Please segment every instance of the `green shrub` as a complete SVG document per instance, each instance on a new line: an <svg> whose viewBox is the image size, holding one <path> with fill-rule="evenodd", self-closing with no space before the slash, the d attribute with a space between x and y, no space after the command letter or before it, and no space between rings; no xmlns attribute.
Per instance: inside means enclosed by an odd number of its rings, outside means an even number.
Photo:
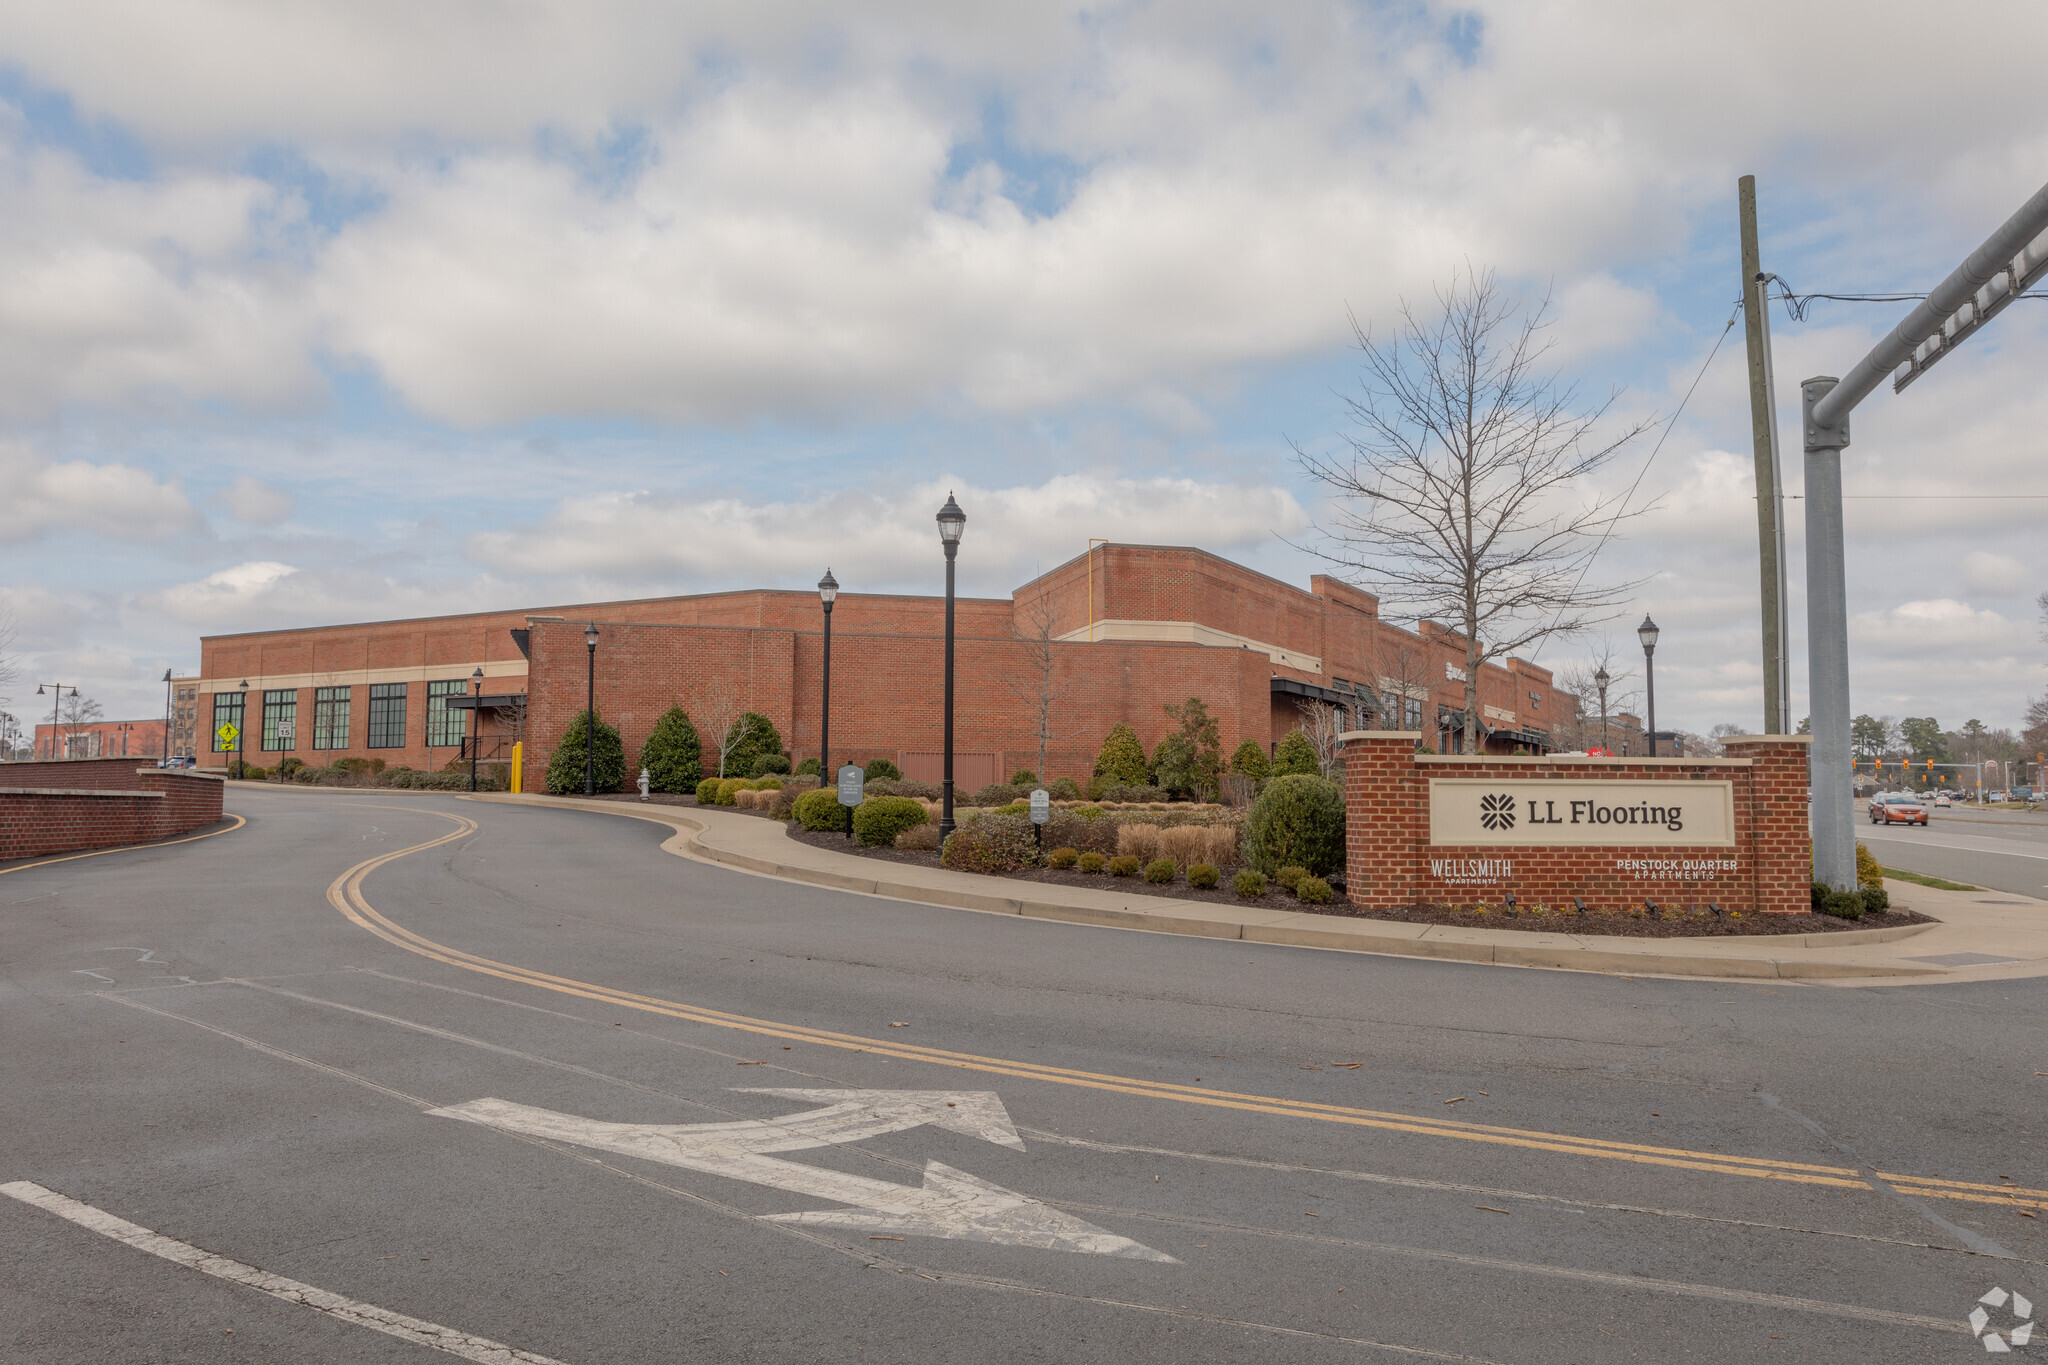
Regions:
<svg viewBox="0 0 2048 1365"><path fill-rule="evenodd" d="M1230 770L1234 773L1250 777L1256 781L1262 780L1269 776L1271 765L1265 748L1255 740L1245 738L1233 753L1230 763Z"/></svg>
<svg viewBox="0 0 2048 1365"><path fill-rule="evenodd" d="M1020 769L1013 772L1009 780L1010 785L1024 787L1028 789L1037 787L1039 783L1038 775L1034 771L1026 769Z"/></svg>
<svg viewBox="0 0 2048 1365"><path fill-rule="evenodd" d="M625 778L625 758L618 728L597 718L594 744L590 740L592 715L584 710L569 725L549 762L545 779L547 790L554 795L579 793L583 790L587 745L589 749L594 791L599 792L619 791Z"/></svg>
<svg viewBox="0 0 2048 1365"><path fill-rule="evenodd" d="M846 808L838 804L836 790L828 788L820 788L800 795L792 805L792 814L804 830L816 832L844 832L849 828Z"/></svg>
<svg viewBox="0 0 2048 1365"><path fill-rule="evenodd" d="M239 764L240 776L243 780L257 781L267 780L269 776L269 770L245 760ZM237 765L230 765L229 772L234 774Z"/></svg>
<svg viewBox="0 0 2048 1365"><path fill-rule="evenodd" d="M1314 875L1325 875L1343 868L1345 855L1345 801L1338 784L1316 776L1292 774L1272 778L1252 805L1246 820L1245 849L1248 865L1272 877L1284 865L1298 865Z"/></svg>
<svg viewBox="0 0 2048 1365"><path fill-rule="evenodd" d="M1038 855L1032 824L1021 816L985 814L971 823L958 827L946 841L941 851L941 864L951 869L988 874L1011 872L1035 864Z"/></svg>
<svg viewBox="0 0 2048 1365"><path fill-rule="evenodd" d="M1857 882L1859 889L1866 891L1875 890L1883 892L1883 870L1877 858L1865 845L1859 842L1856 846Z"/></svg>
<svg viewBox="0 0 2048 1365"><path fill-rule="evenodd" d="M287 756L279 761L275 769L275 775L281 779L290 778L305 766L303 760L295 756Z"/></svg>
<svg viewBox="0 0 2048 1365"><path fill-rule="evenodd" d="M1070 847L1061 847L1053 850L1047 857L1047 863L1050 867L1063 870L1073 868L1079 861L1081 856L1078 850Z"/></svg>
<svg viewBox="0 0 2048 1365"><path fill-rule="evenodd" d="M736 806L735 794L742 789L752 790L751 780L731 777L720 779L714 793L713 803L720 806Z"/></svg>
<svg viewBox="0 0 2048 1365"><path fill-rule="evenodd" d="M796 765L793 771L795 775L809 776L816 777L820 772L820 760L814 756L803 760Z"/></svg>
<svg viewBox="0 0 2048 1365"><path fill-rule="evenodd" d="M1255 899L1263 895L1267 886L1267 879L1260 873L1247 869L1236 874L1233 884L1236 895L1246 899Z"/></svg>
<svg viewBox="0 0 2048 1365"><path fill-rule="evenodd" d="M1045 842L1052 847L1070 847L1080 852L1097 852L1107 856L1117 852L1118 827L1116 821L1098 818L1092 819L1079 812L1093 809L1097 818L1103 814L1097 807L1053 809L1044 827Z"/></svg>
<svg viewBox="0 0 2048 1365"><path fill-rule="evenodd" d="M1115 781L1110 778L1099 774L1091 777L1082 786L1082 791L1086 800L1095 801L1102 799L1102 795Z"/></svg>
<svg viewBox="0 0 2048 1365"><path fill-rule="evenodd" d="M865 782L886 781L900 781L903 775L899 767L892 761L885 757L871 759L863 768Z"/></svg>
<svg viewBox="0 0 2048 1365"><path fill-rule="evenodd" d="M1203 799L1212 799L1219 789L1222 767L1219 725L1200 697L1190 697L1181 704L1164 706L1165 715L1179 723L1179 730L1162 741L1152 758L1157 784L1171 791Z"/></svg>
<svg viewBox="0 0 2048 1365"><path fill-rule="evenodd" d="M1110 875L1116 877L1127 877L1135 875L1140 871L1139 859L1131 855L1119 855L1108 860L1107 868Z"/></svg>
<svg viewBox="0 0 2048 1365"><path fill-rule="evenodd" d="M1147 882L1156 885L1168 884L1175 880L1178 874L1178 866L1169 858L1158 858L1146 865L1144 869L1144 875Z"/></svg>
<svg viewBox="0 0 2048 1365"><path fill-rule="evenodd" d="M1019 800L1027 794L1008 784L991 783L974 793L964 804L982 808L994 808L1004 806Z"/></svg>
<svg viewBox="0 0 2048 1365"><path fill-rule="evenodd" d="M1094 764L1094 774L1125 785L1143 784L1149 781L1150 771L1144 750L1132 726L1118 722L1107 735Z"/></svg>
<svg viewBox="0 0 2048 1365"><path fill-rule="evenodd" d="M694 724L682 706L672 705L655 723L639 753L639 763L649 774L650 792L681 793L696 789L702 777L702 743Z"/></svg>
<svg viewBox="0 0 2048 1365"><path fill-rule="evenodd" d="M334 760L330 766L331 770L339 772L353 778L369 777L382 772L386 766L385 760L362 757L342 757Z"/></svg>
<svg viewBox="0 0 2048 1365"><path fill-rule="evenodd" d="M1214 889L1220 882L1220 872L1214 865L1207 863L1195 863L1188 869L1187 878L1189 886L1200 889Z"/></svg>
<svg viewBox="0 0 2048 1365"><path fill-rule="evenodd" d="M1864 887L1859 891L1866 913L1884 913L1890 908L1889 895L1885 888L1879 887Z"/></svg>
<svg viewBox="0 0 2048 1365"><path fill-rule="evenodd" d="M897 796L880 796L864 800L853 812L852 826L857 844L869 847L893 847L897 835L903 831L927 822L929 817L923 803L910 798Z"/></svg>
<svg viewBox="0 0 2048 1365"><path fill-rule="evenodd" d="M748 770L748 775L757 778L773 775L790 773L791 769L790 761L786 755L779 753L763 753L754 758Z"/></svg>
<svg viewBox="0 0 2048 1365"><path fill-rule="evenodd" d="M711 777L700 780L695 786L695 796L699 805L709 805L716 804L718 788L722 779Z"/></svg>
<svg viewBox="0 0 2048 1365"><path fill-rule="evenodd" d="M779 733L770 719L758 712L747 711L735 723L736 736L732 748L726 753L722 776L743 776L751 774L755 759L766 754L782 754L784 750Z"/></svg>
<svg viewBox="0 0 2048 1365"><path fill-rule="evenodd" d="M1294 892L1298 900L1305 904L1325 905L1331 902L1334 893L1328 883L1317 877L1305 876L1296 883Z"/></svg>
<svg viewBox="0 0 2048 1365"><path fill-rule="evenodd" d="M1848 920L1859 920L1865 912L1865 901L1859 892L1840 892L1829 890L1820 905L1821 913Z"/></svg>
<svg viewBox="0 0 2048 1365"><path fill-rule="evenodd" d="M1311 775L1320 776L1321 770L1314 747L1304 731L1297 727L1287 733L1279 743L1274 753L1269 774L1275 777L1289 775Z"/></svg>
<svg viewBox="0 0 2048 1365"><path fill-rule="evenodd" d="M784 777L776 775L754 778L750 785L756 790L773 791L780 791L787 785L787 781Z"/></svg>
<svg viewBox="0 0 2048 1365"><path fill-rule="evenodd" d="M1300 881L1310 875L1306 868L1296 865L1289 865L1278 868L1272 880L1290 892L1295 891Z"/></svg>
<svg viewBox="0 0 2048 1365"><path fill-rule="evenodd" d="M1064 776L1054 779L1046 785L1050 797L1057 801L1077 801L1081 799L1081 789L1073 778Z"/></svg>
<svg viewBox="0 0 2048 1365"><path fill-rule="evenodd" d="M1101 800L1129 804L1148 804L1166 802L1171 794L1164 787L1150 786L1109 785L1102 793Z"/></svg>
<svg viewBox="0 0 2048 1365"><path fill-rule="evenodd" d="M1079 872L1092 875L1099 874L1105 870L1108 860L1102 853L1090 851L1080 854L1076 865Z"/></svg>

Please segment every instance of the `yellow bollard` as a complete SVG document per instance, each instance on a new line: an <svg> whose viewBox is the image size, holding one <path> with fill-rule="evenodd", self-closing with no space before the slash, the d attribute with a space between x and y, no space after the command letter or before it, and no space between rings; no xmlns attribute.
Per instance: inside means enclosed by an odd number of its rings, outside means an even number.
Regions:
<svg viewBox="0 0 2048 1365"><path fill-rule="evenodd" d="M510 790L514 793L522 792L523 766L523 741L513 744L510 777Z"/></svg>

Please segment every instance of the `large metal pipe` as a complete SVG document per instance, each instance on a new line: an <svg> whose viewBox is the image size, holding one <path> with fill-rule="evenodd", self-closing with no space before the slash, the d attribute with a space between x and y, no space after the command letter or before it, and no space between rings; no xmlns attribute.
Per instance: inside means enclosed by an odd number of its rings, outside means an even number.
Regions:
<svg viewBox="0 0 2048 1365"><path fill-rule="evenodd" d="M1853 823L1853 774L1850 761L1851 713L1846 625L1847 614L1841 479L1841 449L1848 441L1847 425L1817 428L1812 415L1837 382L1823 376L1801 385L1807 435L1804 463L1810 709L1812 742L1809 754L1809 796L1815 879L1841 891L1856 889L1856 865Z"/></svg>

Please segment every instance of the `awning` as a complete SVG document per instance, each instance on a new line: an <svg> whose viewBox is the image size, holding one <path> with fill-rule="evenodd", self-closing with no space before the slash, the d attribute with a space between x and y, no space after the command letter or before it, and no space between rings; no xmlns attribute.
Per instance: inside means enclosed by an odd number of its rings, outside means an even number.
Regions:
<svg viewBox="0 0 2048 1365"><path fill-rule="evenodd" d="M482 709L504 709L523 704L526 700L526 693L509 694L486 694L480 697L472 695L449 696L441 700L446 709L476 709L480 702Z"/></svg>

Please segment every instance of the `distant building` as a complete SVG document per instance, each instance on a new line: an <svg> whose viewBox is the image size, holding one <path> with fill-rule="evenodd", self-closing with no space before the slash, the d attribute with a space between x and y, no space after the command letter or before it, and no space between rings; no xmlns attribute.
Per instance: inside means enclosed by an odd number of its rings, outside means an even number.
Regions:
<svg viewBox="0 0 2048 1365"><path fill-rule="evenodd" d="M131 756L155 761L164 755L165 721L160 717L144 720L96 720L75 725L43 723L36 725L34 751L37 758L88 759Z"/></svg>

